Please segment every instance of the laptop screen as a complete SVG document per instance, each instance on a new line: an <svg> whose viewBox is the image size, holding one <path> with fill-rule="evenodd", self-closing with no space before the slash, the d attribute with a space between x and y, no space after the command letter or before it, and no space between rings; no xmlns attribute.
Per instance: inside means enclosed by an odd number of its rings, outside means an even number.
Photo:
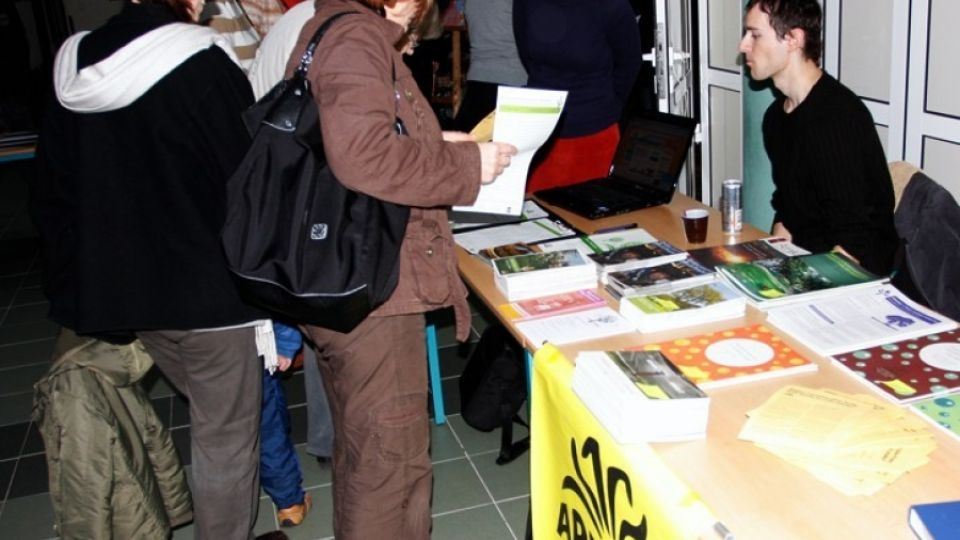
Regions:
<svg viewBox="0 0 960 540"><path fill-rule="evenodd" d="M694 119L658 112L644 112L628 119L621 134L621 138L613 164L612 176L621 179L641 184L660 191L672 191L681 171L690 146L696 123Z"/></svg>

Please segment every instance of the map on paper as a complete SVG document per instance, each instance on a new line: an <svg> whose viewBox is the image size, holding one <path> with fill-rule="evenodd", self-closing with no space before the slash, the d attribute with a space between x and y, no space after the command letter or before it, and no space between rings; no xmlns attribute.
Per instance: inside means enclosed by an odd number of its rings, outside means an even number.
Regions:
<svg viewBox="0 0 960 540"><path fill-rule="evenodd" d="M529 167L535 152L546 142L556 126L568 95L566 91L558 91L500 86L498 90L497 104L493 132L493 141L514 144L519 152L512 157L510 166L493 182L482 187L473 205L452 207L457 211L496 214L519 215L522 209Z"/></svg>

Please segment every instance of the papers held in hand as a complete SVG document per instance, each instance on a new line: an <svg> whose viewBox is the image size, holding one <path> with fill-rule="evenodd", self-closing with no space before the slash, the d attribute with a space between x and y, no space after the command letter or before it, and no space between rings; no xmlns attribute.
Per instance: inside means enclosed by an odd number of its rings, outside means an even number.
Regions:
<svg viewBox="0 0 960 540"><path fill-rule="evenodd" d="M471 129L470 134L478 144L492 141L495 118L496 111L492 111Z"/></svg>

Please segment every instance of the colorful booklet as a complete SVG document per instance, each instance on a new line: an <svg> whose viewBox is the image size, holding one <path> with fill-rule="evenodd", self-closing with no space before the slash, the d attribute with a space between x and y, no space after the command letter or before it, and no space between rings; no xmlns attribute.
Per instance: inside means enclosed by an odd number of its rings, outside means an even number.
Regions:
<svg viewBox="0 0 960 540"><path fill-rule="evenodd" d="M672 340L644 346L642 350L659 350L697 385L706 390L745 382L816 371L817 365L796 352L763 324L715 332L692 337Z"/></svg>
<svg viewBox="0 0 960 540"><path fill-rule="evenodd" d="M659 265L683 259L687 256L685 252L665 241L660 240L655 242L627 247L605 252L588 255L598 266L603 276L612 272Z"/></svg>
<svg viewBox="0 0 960 540"><path fill-rule="evenodd" d="M839 365L851 371L860 379L870 384L888 398L898 403L908 403L920 400L935 394L948 393L960 390L960 331L953 330L882 345L835 356L834 361Z"/></svg>
<svg viewBox="0 0 960 540"><path fill-rule="evenodd" d="M507 318L511 320L527 320L563 314L581 310L605 306L607 301L594 291L589 289L541 297L499 305L497 309Z"/></svg>
<svg viewBox="0 0 960 540"><path fill-rule="evenodd" d="M960 394L929 398L911 404L911 408L922 418L928 421L960 442Z"/></svg>
<svg viewBox="0 0 960 540"><path fill-rule="evenodd" d="M642 332L650 332L733 318L744 314L746 303L744 297L724 283L718 282L704 285L697 285L664 292L637 296L627 296L621 299L619 312Z"/></svg>
<svg viewBox="0 0 960 540"><path fill-rule="evenodd" d="M656 238L641 228L628 229L558 240L548 241L538 244L538 248L542 251L553 251L567 249L576 249L586 256L592 254L601 253L623 248L656 242Z"/></svg>
<svg viewBox="0 0 960 540"><path fill-rule="evenodd" d="M810 253L785 239L777 237L768 238L728 245L722 245L691 250L688 253L689 257L695 260L712 270L721 265L751 262L765 259L790 256L806 255Z"/></svg>
<svg viewBox="0 0 960 540"><path fill-rule="evenodd" d="M619 297L646 294L695 285L707 283L714 280L714 272L691 258L651 267L614 272L607 275L607 283L608 289Z"/></svg>
<svg viewBox="0 0 960 540"><path fill-rule="evenodd" d="M833 252L792 257L782 257L718 266L717 273L746 294L751 301L764 308L809 298L839 294L857 287L871 286L883 282L885 278L872 274L845 256Z"/></svg>

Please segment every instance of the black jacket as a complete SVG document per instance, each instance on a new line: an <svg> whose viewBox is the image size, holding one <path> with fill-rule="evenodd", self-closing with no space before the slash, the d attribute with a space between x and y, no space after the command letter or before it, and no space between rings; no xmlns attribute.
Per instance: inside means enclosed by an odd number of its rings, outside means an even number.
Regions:
<svg viewBox="0 0 960 540"><path fill-rule="evenodd" d="M252 103L252 93L242 72L219 47L212 46L190 56L128 105L110 110L73 112L51 98L42 126L38 148L39 175L31 195L31 214L41 234L45 264L44 286L51 303L50 318L79 333L106 335L153 329L192 329L225 326L262 318L259 312L242 303L227 269L218 238L225 214L225 181L240 161L250 141L239 114ZM138 36L175 21L162 6L129 4L103 27L83 37L76 55L78 70L109 57Z"/></svg>
<svg viewBox="0 0 960 540"><path fill-rule="evenodd" d="M960 229L960 208L951 193L919 171L909 180L895 214L895 222L898 233L905 243L906 263L915 285L922 295L926 304L954 320L960 320Z"/></svg>

